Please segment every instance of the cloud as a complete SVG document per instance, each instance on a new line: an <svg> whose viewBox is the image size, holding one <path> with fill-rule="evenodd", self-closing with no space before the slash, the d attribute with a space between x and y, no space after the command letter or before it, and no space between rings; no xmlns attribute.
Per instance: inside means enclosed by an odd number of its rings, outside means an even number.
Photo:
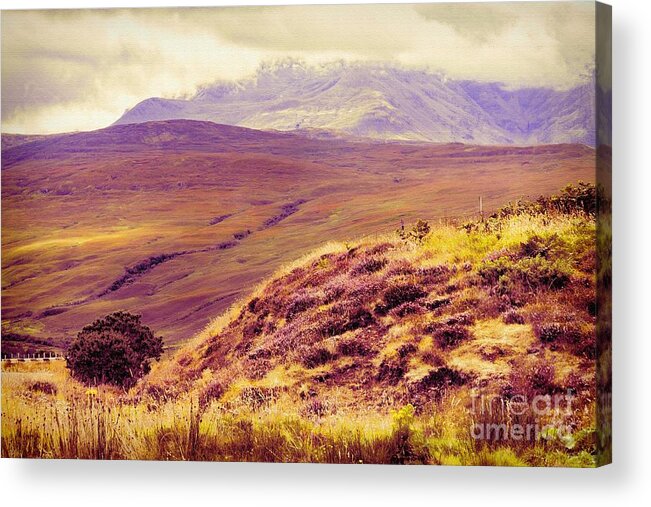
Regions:
<svg viewBox="0 0 651 507"><path fill-rule="evenodd" d="M326 5L275 7L37 11L6 11L2 13L2 131L43 132L98 128L110 124L125 110L144 98L155 96L173 97L191 94L199 86L217 80L239 79L253 73L262 61L292 56L313 64L338 59L353 61L384 61L445 72L450 78L505 82L509 87L548 86L567 88L579 82L594 57L594 4L590 2L563 3Z"/></svg>
<svg viewBox="0 0 651 507"><path fill-rule="evenodd" d="M521 10L517 4L500 3L476 4L470 6L466 2L456 4L450 4L443 8L434 4L421 4L414 7L417 13L422 16L425 20L434 21L448 25L463 37L474 39L480 42L488 42L492 36L500 35L509 25L513 25L519 17L516 11Z"/></svg>

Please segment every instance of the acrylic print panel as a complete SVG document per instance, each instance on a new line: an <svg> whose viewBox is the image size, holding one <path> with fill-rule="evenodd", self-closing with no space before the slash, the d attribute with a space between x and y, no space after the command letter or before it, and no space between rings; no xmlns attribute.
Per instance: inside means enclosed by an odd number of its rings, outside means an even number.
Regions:
<svg viewBox="0 0 651 507"><path fill-rule="evenodd" d="M610 7L590 2L421 4L95 10L2 11L2 457L592 467L610 462L610 184L611 162Z"/></svg>

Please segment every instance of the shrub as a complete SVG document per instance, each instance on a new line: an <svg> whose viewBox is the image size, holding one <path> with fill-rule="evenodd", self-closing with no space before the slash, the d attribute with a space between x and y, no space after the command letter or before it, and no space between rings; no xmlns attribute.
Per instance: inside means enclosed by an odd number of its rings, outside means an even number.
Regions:
<svg viewBox="0 0 651 507"><path fill-rule="evenodd" d="M327 363L336 357L330 351L325 348L321 347L317 347L306 351L302 359L302 362L307 368L312 369Z"/></svg>
<svg viewBox="0 0 651 507"><path fill-rule="evenodd" d="M392 420L394 429L400 431L410 431L415 419L415 409L412 404L408 404L395 411L391 411Z"/></svg>
<svg viewBox="0 0 651 507"><path fill-rule="evenodd" d="M365 356L369 355L371 351L367 344L361 339L350 338L350 339L341 341L337 343L337 353L346 356Z"/></svg>
<svg viewBox="0 0 651 507"><path fill-rule="evenodd" d="M525 319L521 314L514 310L510 308L503 316L503 322L506 324L519 324L521 325L525 323Z"/></svg>
<svg viewBox="0 0 651 507"><path fill-rule="evenodd" d="M491 361L495 361L498 357L502 357L506 355L507 348L494 344L488 344L480 347L479 351L482 357L487 360Z"/></svg>
<svg viewBox="0 0 651 507"><path fill-rule="evenodd" d="M239 396L239 400L244 404L250 407L251 409L256 410L269 405L276 400L283 390L281 387L267 387L247 386L242 389Z"/></svg>
<svg viewBox="0 0 651 507"><path fill-rule="evenodd" d="M322 337L330 337L339 335L349 331L353 331L357 329L367 327L375 323L374 317L367 309L363 307L361 302L357 300L345 300L329 309L327 313L320 319L319 332Z"/></svg>
<svg viewBox="0 0 651 507"><path fill-rule="evenodd" d="M420 219L414 224L410 233L411 238L416 242L421 243L430 231L431 230L430 226L428 222Z"/></svg>
<svg viewBox="0 0 651 507"><path fill-rule="evenodd" d="M459 325L466 326L474 324L475 320L474 316L468 312L459 313L451 316L445 320L445 324L449 326Z"/></svg>
<svg viewBox="0 0 651 507"><path fill-rule="evenodd" d="M415 407L411 404L407 404L398 410L391 412L393 425L393 431L391 437L393 452L391 458L391 464L403 464L408 462L417 457L416 449L413 440L415 432L413 425L415 421Z"/></svg>
<svg viewBox="0 0 651 507"><path fill-rule="evenodd" d="M440 401L448 390L463 385L468 382L469 377L461 372L443 365L430 370L428 374L415 382L408 384L409 400L420 409L433 401Z"/></svg>
<svg viewBox="0 0 651 507"><path fill-rule="evenodd" d="M370 274L376 272L382 269L387 264L387 260L385 258L367 257L358 261L353 267L351 271L351 275Z"/></svg>
<svg viewBox="0 0 651 507"><path fill-rule="evenodd" d="M168 379L161 384L152 384L148 383L143 386L142 393L143 394L161 404L178 398L179 392L179 382L174 382Z"/></svg>
<svg viewBox="0 0 651 507"><path fill-rule="evenodd" d="M439 390L454 386L460 386L466 383L468 379L464 374L456 370L444 366L432 370L417 383L421 389L435 389Z"/></svg>
<svg viewBox="0 0 651 507"><path fill-rule="evenodd" d="M369 276L359 276L359 277L351 279L346 283L345 289L349 298L362 302L376 299L378 295L387 285L381 280L377 278Z"/></svg>
<svg viewBox="0 0 651 507"><path fill-rule="evenodd" d="M559 194L549 197L541 196L536 201L520 200L511 203L501 208L495 213L489 217L489 221L496 221L513 216L525 214L546 214L553 212L566 214L581 213L589 215L595 215L597 207L597 191L594 184L579 181L576 186L571 184L566 186Z"/></svg>
<svg viewBox="0 0 651 507"><path fill-rule="evenodd" d="M531 389L537 392L547 392L553 389L554 383L555 370L553 365L552 365L542 361L532 366L527 375Z"/></svg>
<svg viewBox="0 0 651 507"><path fill-rule="evenodd" d="M251 341L256 337L262 334L264 330L265 324L266 314L261 314L251 321L246 323L243 327L242 334L244 341L250 345Z"/></svg>
<svg viewBox="0 0 651 507"><path fill-rule="evenodd" d="M306 401L302 411L304 415L310 418L319 418L323 417L328 414L334 412L333 408L331 404L316 397L312 397Z"/></svg>
<svg viewBox="0 0 651 507"><path fill-rule="evenodd" d="M534 326L534 332L536 336L540 341L544 343L548 343L555 342L563 333L563 327L560 323L554 322L549 323L545 323Z"/></svg>
<svg viewBox="0 0 651 507"><path fill-rule="evenodd" d="M394 285L388 288L383 295L383 300L387 309L391 309L408 302L412 302L427 295L427 293L413 283L403 283L405 284Z"/></svg>
<svg viewBox="0 0 651 507"><path fill-rule="evenodd" d="M335 279L327 284L324 288L324 295L325 293L324 303L327 304L332 302L338 299L345 294L347 289L345 280Z"/></svg>
<svg viewBox="0 0 651 507"><path fill-rule="evenodd" d="M438 351L432 350L428 350L423 352L421 356L422 361L426 364L431 366L440 367L445 365L444 359Z"/></svg>
<svg viewBox="0 0 651 507"><path fill-rule="evenodd" d="M399 357L401 358L405 358L407 357L417 350L417 348L415 344L411 343L406 343L399 347L397 351Z"/></svg>
<svg viewBox="0 0 651 507"><path fill-rule="evenodd" d="M388 266L385 272L386 278L390 278L415 274L417 270L410 262L404 259L399 259L391 262Z"/></svg>
<svg viewBox="0 0 651 507"><path fill-rule="evenodd" d="M576 186L570 184L565 187L559 195L555 195L547 199L541 197L538 202L544 207L554 209L563 213L569 213L582 212L589 215L595 215L597 207L597 192L594 184L579 181Z"/></svg>
<svg viewBox="0 0 651 507"><path fill-rule="evenodd" d="M566 286L570 280L570 269L560 260L551 261L541 256L533 257L527 257L518 260L514 260L508 256L504 256L497 259L485 261L479 269L479 275L485 284L493 286L498 294L508 295L517 297L520 292L532 292L542 289L555 290Z"/></svg>
<svg viewBox="0 0 651 507"><path fill-rule="evenodd" d="M163 349L162 338L154 335L150 328L141 323L141 317L127 312L115 312L83 328L69 347L67 353L67 367L71 370L72 376L87 384L96 384L105 383L125 387L131 386L141 377L150 371L150 359L160 359Z"/></svg>
<svg viewBox="0 0 651 507"><path fill-rule="evenodd" d="M589 324L576 322L553 322L536 323L533 327L535 336L543 343L550 344L559 344L564 346L572 352L578 355L593 358L596 356L596 335L594 327Z"/></svg>
<svg viewBox="0 0 651 507"><path fill-rule="evenodd" d="M536 395L546 395L551 394L555 391L557 387L555 383L555 367L545 359L539 359L534 362L522 362L514 365L511 373L509 385L505 387L505 394L509 397L516 395L523 395L530 399Z"/></svg>
<svg viewBox="0 0 651 507"><path fill-rule="evenodd" d="M30 391L34 392L38 392L49 395L56 395L58 390L56 385L51 382L45 381L34 381L28 387Z"/></svg>
<svg viewBox="0 0 651 507"><path fill-rule="evenodd" d="M545 238L535 234L520 244L517 254L519 258L530 257L541 257L548 258L551 254L556 253L563 247L563 242L557 233Z"/></svg>
<svg viewBox="0 0 651 507"><path fill-rule="evenodd" d="M366 251L367 254L370 255L382 254L394 248L393 244L388 242L385 242L369 247Z"/></svg>
<svg viewBox="0 0 651 507"><path fill-rule="evenodd" d="M424 301L424 307L431 311L437 310L439 308L449 305L452 300L448 297L440 297Z"/></svg>
<svg viewBox="0 0 651 507"><path fill-rule="evenodd" d="M256 297L254 297L248 302L246 306L249 311L253 313L256 311L256 307L260 300L260 298Z"/></svg>
<svg viewBox="0 0 651 507"><path fill-rule="evenodd" d="M201 392L199 396L199 406L202 410L207 408L213 401L219 400L225 391L224 387L221 383L217 381L213 381L204 388Z"/></svg>
<svg viewBox="0 0 651 507"><path fill-rule="evenodd" d="M470 331L464 326L460 324L441 324L441 325L430 327L435 341L440 348L450 348L455 346L464 341L468 340L471 336Z"/></svg>
<svg viewBox="0 0 651 507"><path fill-rule="evenodd" d="M295 295L290 301L285 315L287 320L291 320L294 316L307 310L319 304L320 303L320 299L314 295L304 292Z"/></svg>
<svg viewBox="0 0 651 507"><path fill-rule="evenodd" d="M387 381L391 384L395 384L401 380L407 371L406 359L398 357L399 358L387 358L383 360L379 366L376 378L379 381Z"/></svg>
<svg viewBox="0 0 651 507"><path fill-rule="evenodd" d="M446 282L450 279L451 275L455 273L457 268L454 266L451 268L443 264L435 266L416 269L415 273L421 283L429 285L441 284Z"/></svg>
<svg viewBox="0 0 651 507"><path fill-rule="evenodd" d="M423 313L424 310L422 306L414 302L408 302L399 306L393 310L393 314L398 317L402 318L410 315Z"/></svg>

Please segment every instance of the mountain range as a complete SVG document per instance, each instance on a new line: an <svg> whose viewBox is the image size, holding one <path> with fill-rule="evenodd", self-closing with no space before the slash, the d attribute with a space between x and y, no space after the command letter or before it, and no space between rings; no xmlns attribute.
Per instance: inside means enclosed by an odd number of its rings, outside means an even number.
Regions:
<svg viewBox="0 0 651 507"><path fill-rule="evenodd" d="M335 63L314 67L292 60L261 66L254 77L238 81L220 82L200 88L196 95L183 99L151 98L144 100L125 112L115 123L126 124L175 119L194 119L264 130L299 131L317 136L349 136L375 139L426 142L461 142L471 144L506 144L527 145L565 143L595 144L595 83L593 79L566 91L549 88L510 88L502 84L463 80L451 80L440 74L379 64L357 64Z"/></svg>

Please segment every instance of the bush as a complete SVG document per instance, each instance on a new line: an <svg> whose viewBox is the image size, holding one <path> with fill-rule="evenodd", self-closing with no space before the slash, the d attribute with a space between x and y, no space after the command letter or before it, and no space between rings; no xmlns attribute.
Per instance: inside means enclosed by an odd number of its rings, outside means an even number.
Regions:
<svg viewBox="0 0 651 507"><path fill-rule="evenodd" d="M558 235L554 234L548 237L542 237L536 234L534 234L525 241L520 244L517 254L518 258L531 257L540 257L549 258L551 253L557 253L564 247L564 243Z"/></svg>
<svg viewBox="0 0 651 507"><path fill-rule="evenodd" d="M351 274L354 275L370 274L378 271L385 267L388 261L384 258L368 257L362 259L355 264L351 270Z"/></svg>
<svg viewBox="0 0 651 507"><path fill-rule="evenodd" d="M387 381L389 384L394 385L398 383L403 377L407 371L407 365L404 358L396 357L398 358L385 358L379 366L376 376L376 380L380 381Z"/></svg>
<svg viewBox="0 0 651 507"><path fill-rule="evenodd" d="M443 390L451 387L464 385L468 379L466 375L454 369L443 366L432 370L418 382L418 388L422 390Z"/></svg>
<svg viewBox="0 0 651 507"><path fill-rule="evenodd" d="M354 300L345 300L340 303L333 306L324 314L323 313L318 326L319 333L323 337L330 337L340 335L348 331L353 331L360 328L364 328L373 325L375 321L374 317L367 309L363 307L361 301L353 299Z"/></svg>
<svg viewBox="0 0 651 507"><path fill-rule="evenodd" d="M469 330L464 326L460 324L443 324L439 326L434 326L432 333L435 341L440 348L451 348L464 341L468 340L471 336Z"/></svg>
<svg viewBox="0 0 651 507"><path fill-rule="evenodd" d="M525 319L521 314L514 310L510 308L503 316L503 322L506 324L519 324L521 325L525 323Z"/></svg>
<svg viewBox="0 0 651 507"><path fill-rule="evenodd" d="M334 359L336 356L331 353L328 349L321 347L315 347L317 348L310 349L305 352L302 358L302 362L305 367L312 369L327 363Z"/></svg>
<svg viewBox="0 0 651 507"><path fill-rule="evenodd" d="M536 392L548 392L553 390L555 386L554 382L555 372L554 366L543 361L533 366L529 371L527 375L531 389Z"/></svg>
<svg viewBox="0 0 651 507"><path fill-rule="evenodd" d="M429 233L432 230L429 224L426 220L419 219L407 233L404 228L404 224L397 232L401 239L408 241L412 241L416 243L422 243L424 239Z"/></svg>
<svg viewBox="0 0 651 507"><path fill-rule="evenodd" d="M224 393L225 389L221 382L213 381L205 387L202 391L199 396L199 406L201 409L205 409L210 406L211 403L220 399Z"/></svg>
<svg viewBox="0 0 651 507"><path fill-rule="evenodd" d="M367 344L361 339L352 338L350 339L344 340L337 343L337 353L344 356L366 356L370 354L371 350Z"/></svg>
<svg viewBox="0 0 651 507"><path fill-rule="evenodd" d="M504 390L507 397L511 397L515 395L523 395L530 399L537 395L552 395L557 389L555 382L555 368L547 359L538 359L532 362L520 362L514 365L510 377L510 381Z"/></svg>
<svg viewBox="0 0 651 507"><path fill-rule="evenodd" d="M594 358L596 355L595 343L596 337L594 328L588 324L579 322L543 322L534 324L533 328L535 336L544 344L562 345L574 354L590 358Z"/></svg>
<svg viewBox="0 0 651 507"><path fill-rule="evenodd" d="M523 200L518 200L507 205L501 208L495 213L489 217L489 221L493 221L523 214L545 214L554 213L569 214L580 213L593 216L596 214L597 206L597 190L594 184L580 181L575 185L570 184L563 188L559 194L550 197L542 196L535 201Z"/></svg>
<svg viewBox="0 0 651 507"><path fill-rule="evenodd" d="M72 376L85 383L94 385L103 383L126 387L133 385L139 378L149 372L151 359L159 360L162 353L162 338L154 336L150 328L141 323L141 317L127 312L116 312L96 321L92 324L83 328L69 347L67 354L67 366L71 371Z"/></svg>
<svg viewBox="0 0 651 507"><path fill-rule="evenodd" d="M404 283L406 284L395 285L388 288L383 295L383 300L387 309L391 309L401 305L401 304L414 301L427 295L427 293L417 286L410 283Z"/></svg>
<svg viewBox="0 0 651 507"><path fill-rule="evenodd" d="M29 390L36 393L42 393L48 395L56 395L58 390L56 385L51 382L47 381L33 381L29 386Z"/></svg>
<svg viewBox="0 0 651 507"><path fill-rule="evenodd" d="M333 411L331 405L326 401L324 401L318 398L310 398L305 404L302 411L305 416L309 418L314 418L318 419L325 416Z"/></svg>
<svg viewBox="0 0 651 507"><path fill-rule="evenodd" d="M471 313L467 312L462 312L464 313L459 313L451 316L447 318L444 322L446 325L451 326L457 325L466 326L471 325L475 323L475 318Z"/></svg>
<svg viewBox="0 0 651 507"><path fill-rule="evenodd" d="M515 261L506 255L497 259L485 261L479 270L479 274L485 284L493 286L498 294L516 296L520 293L534 292L540 289L555 290L565 287L569 283L571 270L560 260L551 261L541 256L533 257L526 257Z"/></svg>
<svg viewBox="0 0 651 507"><path fill-rule="evenodd" d="M545 323L538 325L534 326L534 332L536 336L541 342L546 343L551 343L556 341L563 333L563 327L560 323L554 322L549 323Z"/></svg>
<svg viewBox="0 0 651 507"><path fill-rule="evenodd" d="M393 278L400 277L408 276L416 274L417 268L410 262L404 259L399 259L391 261L388 265L384 273L385 281Z"/></svg>
<svg viewBox="0 0 651 507"><path fill-rule="evenodd" d="M300 292L291 298L288 305L285 316L287 320L290 320L297 315L317 305L322 301L319 298L312 294L304 292Z"/></svg>
<svg viewBox="0 0 651 507"><path fill-rule="evenodd" d="M423 313L424 308L417 303L412 302L408 302L401 305L393 310L393 314L397 317L403 318L409 315L413 315Z"/></svg>

